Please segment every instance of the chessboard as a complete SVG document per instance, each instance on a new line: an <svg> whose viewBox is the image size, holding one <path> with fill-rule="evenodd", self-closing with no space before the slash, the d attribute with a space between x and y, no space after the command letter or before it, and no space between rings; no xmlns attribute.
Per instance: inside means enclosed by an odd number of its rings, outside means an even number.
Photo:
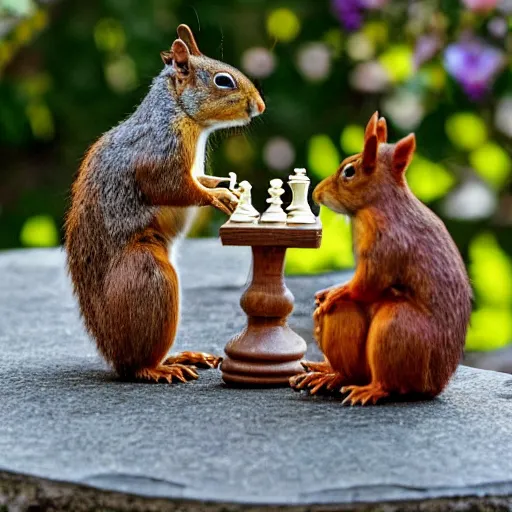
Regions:
<svg viewBox="0 0 512 512"><path fill-rule="evenodd" d="M246 327L228 342L225 349L226 356L221 367L223 379L228 385L243 386L287 386L290 377L304 371L300 363L307 348L306 342L288 326L287 319L293 310L294 299L285 282L284 273L285 256L287 248L320 248L322 229L320 220L313 215L307 203L307 191L309 182L304 169L298 169L289 182L293 198L287 214L281 208L282 180L271 180L269 191L269 208L261 216L252 206L250 196L250 185L246 182L240 183L240 202L231 219L220 228L220 237L223 245L252 246L252 280L241 297L240 304L247 317Z"/></svg>
<svg viewBox="0 0 512 512"><path fill-rule="evenodd" d="M322 226L320 220L316 218L314 224L296 224L276 223L266 223L259 221L249 224L245 224L229 221L220 227L220 237L223 245L232 246L277 246L293 248L310 248L314 249L320 247L322 234Z"/></svg>

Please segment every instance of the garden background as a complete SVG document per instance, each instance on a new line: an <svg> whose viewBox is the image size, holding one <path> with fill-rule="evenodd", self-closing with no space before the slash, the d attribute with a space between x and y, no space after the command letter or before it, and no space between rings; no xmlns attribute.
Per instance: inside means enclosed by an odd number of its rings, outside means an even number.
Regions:
<svg viewBox="0 0 512 512"><path fill-rule="evenodd" d="M263 211L269 178L287 178L294 166L307 168L314 184L334 171L345 156L361 151L364 126L375 109L387 117L391 142L414 130L419 148L407 175L412 190L444 220L466 261L475 293L475 306L467 344L469 350L501 349L512 342L512 94L510 53L512 46L512 0L293 0L89 0L0 0L0 249L60 245L70 185L83 154L95 138L128 115L145 94L153 76L162 68L159 52L171 46L178 23L190 24L204 53L237 66L261 84L268 110L247 131L213 135L210 168L215 175L227 175L231 170L252 183L254 204ZM324 241L320 251L290 251L286 270L291 273L323 272L353 266L349 227L343 218L323 209ZM219 212L204 207L190 236L215 236L224 218Z"/></svg>

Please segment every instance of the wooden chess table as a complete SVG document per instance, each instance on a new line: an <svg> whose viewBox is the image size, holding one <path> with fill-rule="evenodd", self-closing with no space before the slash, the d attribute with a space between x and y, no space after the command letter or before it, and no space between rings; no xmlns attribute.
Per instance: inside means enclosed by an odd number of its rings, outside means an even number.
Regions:
<svg viewBox="0 0 512 512"><path fill-rule="evenodd" d="M306 342L288 326L287 319L293 310L294 297L286 286L284 278L284 263L287 248L319 248L321 243L322 227L319 219L313 224L257 223L237 223L229 221L220 228L220 237L223 245L252 246L252 280L241 297L240 304L247 317L247 324L243 331L233 337L225 347L226 356L221 367L224 382L230 385L255 386L276 386L287 385L290 377L303 371L300 361L306 352Z"/></svg>

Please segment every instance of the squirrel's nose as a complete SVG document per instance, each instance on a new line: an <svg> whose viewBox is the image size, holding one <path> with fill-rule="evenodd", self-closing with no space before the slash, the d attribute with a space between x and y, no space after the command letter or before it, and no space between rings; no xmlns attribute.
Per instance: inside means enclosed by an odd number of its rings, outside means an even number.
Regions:
<svg viewBox="0 0 512 512"><path fill-rule="evenodd" d="M259 97L256 103L257 103L257 107L259 114L262 114L265 110L266 106L262 99L260 98Z"/></svg>
<svg viewBox="0 0 512 512"><path fill-rule="evenodd" d="M256 100L253 103L253 115L258 115L262 114L265 110L266 107L264 102L260 96L258 96Z"/></svg>
<svg viewBox="0 0 512 512"><path fill-rule="evenodd" d="M312 198L315 203L319 205L321 204L322 198L322 194L319 188L319 186L317 186L313 191Z"/></svg>

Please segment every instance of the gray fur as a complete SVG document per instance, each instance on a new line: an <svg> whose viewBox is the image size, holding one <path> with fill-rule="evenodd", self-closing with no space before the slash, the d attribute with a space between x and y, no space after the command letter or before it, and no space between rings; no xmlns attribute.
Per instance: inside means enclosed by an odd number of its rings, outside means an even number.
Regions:
<svg viewBox="0 0 512 512"><path fill-rule="evenodd" d="M170 92L168 82L169 76L173 71L167 66L154 80L149 92L134 113L128 118L105 134L100 148L91 162L91 178L98 187L101 194L100 202L107 231L116 243L123 244L135 233L141 231L149 224L155 213L155 206L147 204L135 180L136 163L142 163L147 154L164 166L170 155L180 152L181 141L178 135L174 136L170 125L184 114ZM170 165L169 172L173 171Z"/></svg>

